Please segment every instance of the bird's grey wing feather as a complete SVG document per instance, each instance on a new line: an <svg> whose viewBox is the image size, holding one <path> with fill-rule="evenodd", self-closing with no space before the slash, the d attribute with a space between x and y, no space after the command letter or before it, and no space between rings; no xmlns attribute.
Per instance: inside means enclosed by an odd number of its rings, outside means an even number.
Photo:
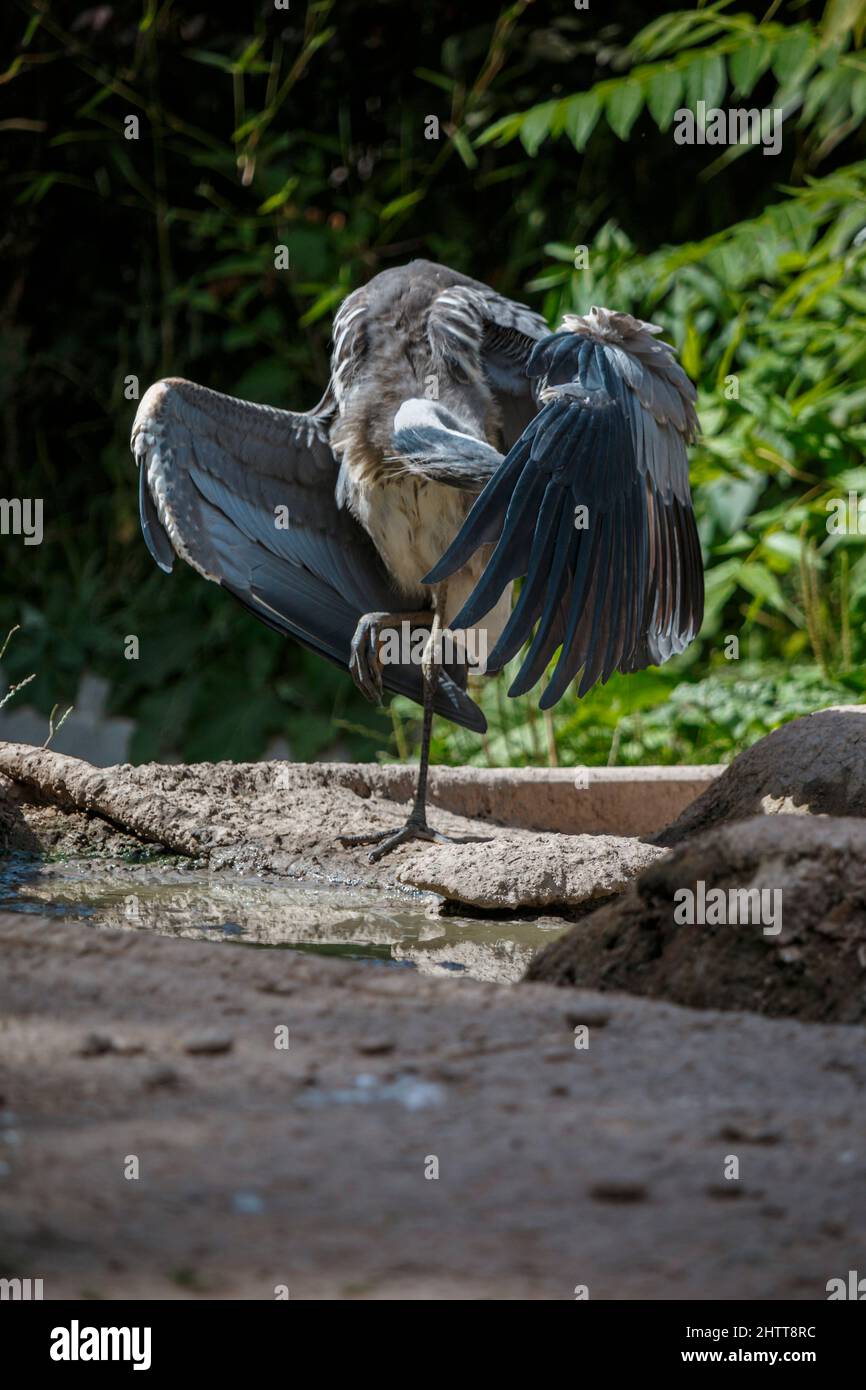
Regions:
<svg viewBox="0 0 866 1390"><path fill-rule="evenodd" d="M240 401L175 378L155 384L142 399L133 428L132 447L141 469L140 498L143 533L159 567L169 571L175 553L208 579L223 586L265 623L295 638L338 665L347 666L357 622L364 613L405 611L405 601L389 580L370 538L348 511L338 508L335 496L337 467L327 436L329 396L315 412L295 413ZM451 678L437 690L436 709L447 717L473 729L484 729L483 715ZM422 702L424 680L419 666L387 664L383 672L386 687Z"/></svg>
<svg viewBox="0 0 866 1390"><path fill-rule="evenodd" d="M146 467L139 467L139 509L141 530L151 556L162 571L168 574L172 571L175 555L165 530L160 522L156 506L148 485Z"/></svg>
<svg viewBox="0 0 866 1390"><path fill-rule="evenodd" d="M539 704L546 709L556 702L580 670L579 696L615 670L634 671L683 650L699 630L703 609L703 575L700 548L690 497L686 445L697 425L691 384L665 345L655 343L639 321L628 319L618 332L607 324L607 336L572 330L551 335L535 348L527 368L544 404L472 508L456 540L424 582L439 582L464 565L480 544L498 535L497 545L479 582L452 626L468 627L492 607L509 581L525 575L520 597L488 663L488 670L501 669L536 631L510 695L521 694L538 680L561 645L557 666Z"/></svg>
<svg viewBox="0 0 866 1390"><path fill-rule="evenodd" d="M434 353L466 365L476 359L480 361L485 377L499 409L505 449L511 448L538 410L538 401L525 369L535 344L550 334L543 318L525 305L510 300L483 285L451 285L435 298L428 317L428 333Z"/></svg>

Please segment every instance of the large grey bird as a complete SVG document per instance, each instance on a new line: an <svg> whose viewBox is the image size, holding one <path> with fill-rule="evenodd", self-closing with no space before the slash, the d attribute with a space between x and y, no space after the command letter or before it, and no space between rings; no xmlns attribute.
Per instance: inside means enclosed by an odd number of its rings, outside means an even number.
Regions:
<svg viewBox="0 0 866 1390"><path fill-rule="evenodd" d="M509 695L525 693L560 655L539 704L550 707L579 674L578 696L616 671L632 672L682 651L699 630L703 609L703 570L690 493L686 447L698 428L694 388L653 324L597 307L583 317L567 315L556 333L533 311L446 267L421 260L381 273L346 298L335 317L330 383L318 406L296 413L241 401L181 379L164 379L147 390L136 415L131 444L140 468L140 512L144 538L159 567L170 572L175 555L227 590L264 622L348 669L365 696L380 701L385 686L424 705L421 756L415 803L405 826L346 842L373 844L372 860L408 839L444 840L426 821L426 798L432 712L483 733L486 720L466 691L469 661L496 673L533 638ZM512 608L512 584L524 581Z"/></svg>

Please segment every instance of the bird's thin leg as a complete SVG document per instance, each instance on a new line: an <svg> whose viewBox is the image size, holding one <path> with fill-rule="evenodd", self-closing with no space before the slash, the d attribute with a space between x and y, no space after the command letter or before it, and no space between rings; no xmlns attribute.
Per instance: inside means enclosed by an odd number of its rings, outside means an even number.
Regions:
<svg viewBox="0 0 866 1390"><path fill-rule="evenodd" d="M339 837L340 843L347 847L374 845L369 856L370 862L375 862L400 845L414 839L439 843L464 842L445 835L429 827L426 817L426 805L434 697L439 676L439 666L436 659L439 635L442 629L439 610L444 603L444 592L440 592L432 621L430 637L426 645L422 665L424 684L422 734L418 776L412 810L404 825L394 830L381 831L358 835Z"/></svg>
<svg viewBox="0 0 866 1390"><path fill-rule="evenodd" d="M435 690L438 679L438 667L435 663L435 659L432 655L428 663L425 656L423 717L419 769L414 802L409 821L426 828L426 802ZM440 627L438 613L434 618L431 630L431 638L427 648L429 652Z"/></svg>

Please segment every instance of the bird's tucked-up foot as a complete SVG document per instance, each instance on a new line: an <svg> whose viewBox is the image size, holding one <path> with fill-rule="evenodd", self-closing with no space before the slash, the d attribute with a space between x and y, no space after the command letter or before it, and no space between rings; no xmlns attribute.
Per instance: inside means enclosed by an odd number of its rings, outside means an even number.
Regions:
<svg viewBox="0 0 866 1390"><path fill-rule="evenodd" d="M432 612L426 611L401 613L370 612L360 618L351 642L349 668L350 673L356 685L369 701L375 704L381 704L383 699L383 664L379 649L380 642L384 631L391 629L401 632L401 624L406 622L414 626L429 626L432 621Z"/></svg>

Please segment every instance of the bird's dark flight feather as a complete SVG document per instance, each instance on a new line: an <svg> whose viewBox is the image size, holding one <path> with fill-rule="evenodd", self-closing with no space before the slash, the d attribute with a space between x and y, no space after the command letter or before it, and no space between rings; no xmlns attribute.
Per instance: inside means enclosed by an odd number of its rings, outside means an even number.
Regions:
<svg viewBox="0 0 866 1390"><path fill-rule="evenodd" d="M455 540L424 582L439 583L464 566L482 543L497 542L479 583L451 625L457 629L472 626L493 606L510 580L523 576L522 592L488 661L488 671L500 670L532 638L531 644L508 694L523 694L542 676L559 648L558 661L540 701L541 708L552 707L579 673L578 695L584 695L598 680L605 682L615 670L634 671L683 650L699 629L703 610L703 574L699 542L689 493L686 443L697 424L692 405L694 392L666 345L654 342L638 321L612 316L624 328L622 338L569 331L555 333L536 345L525 368L544 403L476 501Z"/></svg>

